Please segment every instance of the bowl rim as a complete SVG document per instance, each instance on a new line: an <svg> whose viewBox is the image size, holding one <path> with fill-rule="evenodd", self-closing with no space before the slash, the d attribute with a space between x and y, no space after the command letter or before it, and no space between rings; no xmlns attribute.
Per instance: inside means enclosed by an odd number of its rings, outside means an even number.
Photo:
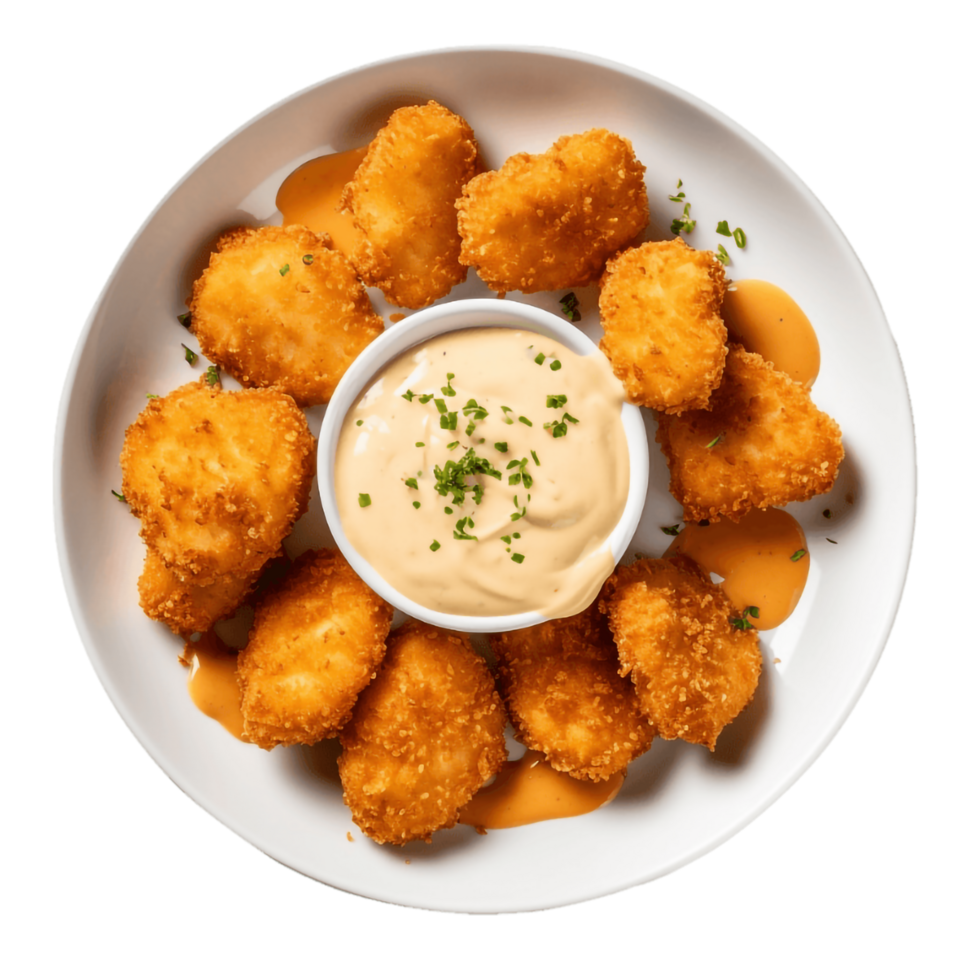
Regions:
<svg viewBox="0 0 980 980"><path fill-rule="evenodd" d="M328 404L317 445L317 487L323 511L335 543L359 577L376 593L410 617L446 629L471 633L497 633L530 627L554 618L535 611L496 616L477 616L443 613L416 602L389 584L350 542L343 529L334 487L336 451L344 419L367 385L385 365L408 350L444 334L461 330L500 327L526 330L555 339L576 354L587 356L599 352L599 346L570 322L549 311L512 300L493 298L474 298L438 303L408 315L371 342L347 368ZM629 488L621 517L606 540L616 564L622 559L639 523L646 499L649 479L649 446L640 409L623 400L620 416L626 438L629 463Z"/></svg>

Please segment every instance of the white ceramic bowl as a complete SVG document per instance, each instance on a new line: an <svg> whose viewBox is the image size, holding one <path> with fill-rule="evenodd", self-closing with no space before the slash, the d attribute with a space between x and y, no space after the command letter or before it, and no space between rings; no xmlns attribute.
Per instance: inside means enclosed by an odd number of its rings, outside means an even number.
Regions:
<svg viewBox="0 0 980 980"><path fill-rule="evenodd" d="M383 333L360 354L342 378L328 406L318 441L318 486L324 514L336 543L359 576L378 594L412 617L444 628L474 633L498 632L529 627L547 619L536 611L500 616L470 616L442 613L419 604L392 587L353 546L344 532L337 505L334 475L337 445L343 420L368 383L386 364L409 349L447 332L474 327L503 327L526 330L545 335L578 354L589 355L598 349L591 339L565 319L547 311L510 300L492 299L472 299L449 302L419 311ZM637 407L624 403L621 416L626 437L630 463L630 483L624 511L608 540L615 561L620 561L638 525L646 498L649 470L649 450L643 419Z"/></svg>

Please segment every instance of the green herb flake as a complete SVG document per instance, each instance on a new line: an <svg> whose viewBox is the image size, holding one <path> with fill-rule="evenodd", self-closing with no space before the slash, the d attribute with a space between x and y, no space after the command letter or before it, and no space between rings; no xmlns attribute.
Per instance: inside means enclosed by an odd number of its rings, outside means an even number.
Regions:
<svg viewBox="0 0 980 980"><path fill-rule="evenodd" d="M218 368L214 365L208 367L205 376L205 381L210 386L217 384L219 380Z"/></svg>
<svg viewBox="0 0 980 980"><path fill-rule="evenodd" d="M280 268L279 271L280 276L284 277L290 270L290 265L287 263Z"/></svg>
<svg viewBox="0 0 980 980"><path fill-rule="evenodd" d="M673 220L671 226L671 232L676 235L682 232L689 233L693 231L696 225L696 220L690 218L690 209L691 205L689 202L685 204L682 217Z"/></svg>
<svg viewBox="0 0 980 980"><path fill-rule="evenodd" d="M126 499L122 493L116 492L113 488L111 490L112 495L119 501L126 503Z"/></svg>
<svg viewBox="0 0 980 980"><path fill-rule="evenodd" d="M512 538L510 535L504 535L499 538L507 545L511 544Z"/></svg>
<svg viewBox="0 0 980 980"><path fill-rule="evenodd" d="M414 444L418 448L424 448L425 444L423 441L419 441Z"/></svg>
<svg viewBox="0 0 980 980"><path fill-rule="evenodd" d="M534 358L534 362L539 365L543 364L545 360L545 356L544 353L540 353Z"/></svg>
<svg viewBox="0 0 980 980"><path fill-rule="evenodd" d="M802 549L797 550L794 554L790 556L790 561L796 562L800 560L807 553L806 549Z"/></svg>
<svg viewBox="0 0 980 980"><path fill-rule="evenodd" d="M418 396L420 404L426 404L433 399L434 395L430 394L424 394Z"/></svg>
<svg viewBox="0 0 980 980"><path fill-rule="evenodd" d="M452 515L454 512L452 507L446 506L444 508L444 512L448 515Z"/></svg>
<svg viewBox="0 0 980 980"><path fill-rule="evenodd" d="M560 370L562 366L560 361L556 359L551 362L550 367L551 371L556 371Z"/></svg>
<svg viewBox="0 0 980 980"><path fill-rule="evenodd" d="M181 344L185 351L184 358L187 363L192 366L195 364L198 358L198 354L185 345Z"/></svg>
<svg viewBox="0 0 980 980"><path fill-rule="evenodd" d="M719 221L715 233L728 237L732 237L732 233L729 228L727 220L723 221Z"/></svg>
<svg viewBox="0 0 980 980"><path fill-rule="evenodd" d="M508 453L508 442L496 442L493 447L498 451L502 453Z"/></svg>
<svg viewBox="0 0 980 980"><path fill-rule="evenodd" d="M434 539L432 543L431 543L429 547L430 551L434 552L438 551L441 547L441 545L438 541Z"/></svg>
<svg viewBox="0 0 980 980"><path fill-rule="evenodd" d="M574 292L570 292L563 296L560 301L563 315L572 323L581 321L581 313L578 308L580 302Z"/></svg>
<svg viewBox="0 0 980 980"><path fill-rule="evenodd" d="M412 477L405 480L406 486L412 489L418 490L419 488L418 483L416 478Z"/></svg>
<svg viewBox="0 0 980 980"><path fill-rule="evenodd" d="M521 538L521 534L519 532L515 532L512 537L516 540Z"/></svg>
<svg viewBox="0 0 980 980"><path fill-rule="evenodd" d="M417 500L412 502L412 504L413 508L418 509L421 507L421 503Z"/></svg>
<svg viewBox="0 0 980 980"><path fill-rule="evenodd" d="M723 244L719 243L717 252L716 254L718 259L723 265L727 266L731 263L731 258Z"/></svg>
<svg viewBox="0 0 980 980"><path fill-rule="evenodd" d="M710 443L705 446L706 449L710 449L716 446L721 440L723 438L724 432L717 435Z"/></svg>
<svg viewBox="0 0 980 980"><path fill-rule="evenodd" d="M192 316L193 315L189 312L177 315L177 318L181 325L187 329L191 329Z"/></svg>
<svg viewBox="0 0 980 980"><path fill-rule="evenodd" d="M541 466L540 461L535 451L531 449L531 455L536 465Z"/></svg>
<svg viewBox="0 0 980 980"><path fill-rule="evenodd" d="M440 414L440 428L452 431L457 430L458 412L448 412L445 414Z"/></svg>
<svg viewBox="0 0 980 980"><path fill-rule="evenodd" d="M302 257L302 261L304 265L309 266L313 264L314 258L313 254L307 254Z"/></svg>
<svg viewBox="0 0 980 980"><path fill-rule="evenodd" d="M511 555L511 560L518 564L522 564L525 558L523 554L515 553Z"/></svg>
<svg viewBox="0 0 980 980"><path fill-rule="evenodd" d="M546 407L551 408L562 408L567 402L567 397L563 394L556 395L546 395Z"/></svg>
<svg viewBox="0 0 980 980"><path fill-rule="evenodd" d="M734 241L738 248L745 249L747 240L745 233L741 228L736 228L733 232Z"/></svg>
<svg viewBox="0 0 980 980"><path fill-rule="evenodd" d="M371 498L369 494L365 493L359 493L358 498L359 506L363 508L371 505Z"/></svg>
<svg viewBox="0 0 980 980"><path fill-rule="evenodd" d="M749 621L749 617L758 618L760 614L759 608L754 606L746 606L741 615L733 617L729 620L734 628L740 630L745 630L756 629L755 625Z"/></svg>
<svg viewBox="0 0 980 980"><path fill-rule="evenodd" d="M151 400L158 399L160 396L156 394L151 393L147 393L146 396L145 396L147 400Z"/></svg>
<svg viewBox="0 0 980 980"><path fill-rule="evenodd" d="M404 399L411 402L415 396L414 392L409 389L400 396Z"/></svg>
<svg viewBox="0 0 980 980"><path fill-rule="evenodd" d="M836 545L838 542L835 540L828 538L826 538L827 541L831 543Z"/></svg>
<svg viewBox="0 0 980 980"><path fill-rule="evenodd" d="M663 533L669 536L676 536L680 534L680 530L679 523L671 526L663 526L660 528Z"/></svg>
<svg viewBox="0 0 980 980"><path fill-rule="evenodd" d="M468 533L466 528L474 528L474 523L471 517L464 517L456 522L456 526L453 535L455 540L478 540L476 536Z"/></svg>
<svg viewBox="0 0 980 980"><path fill-rule="evenodd" d="M451 397L456 396L456 392L451 383L453 378L456 376L452 373L447 373L447 385L440 388L444 396Z"/></svg>
<svg viewBox="0 0 980 980"><path fill-rule="evenodd" d="M447 445L447 450L451 451L455 449L460 445L460 441L453 441Z"/></svg>
<svg viewBox="0 0 980 980"><path fill-rule="evenodd" d="M478 421L486 418L489 413L488 410L479 405L476 400L471 398L466 404L462 410L464 415Z"/></svg>
<svg viewBox="0 0 980 980"><path fill-rule="evenodd" d="M533 427L533 423L523 415L518 417L518 421L522 423L529 427Z"/></svg>
<svg viewBox="0 0 980 980"><path fill-rule="evenodd" d="M359 427L363 425L365 420L361 419L357 419L355 424Z"/></svg>
<svg viewBox="0 0 980 980"><path fill-rule="evenodd" d="M448 410L447 405L444 399L440 398L435 398L435 405L440 414L443 415L447 414Z"/></svg>

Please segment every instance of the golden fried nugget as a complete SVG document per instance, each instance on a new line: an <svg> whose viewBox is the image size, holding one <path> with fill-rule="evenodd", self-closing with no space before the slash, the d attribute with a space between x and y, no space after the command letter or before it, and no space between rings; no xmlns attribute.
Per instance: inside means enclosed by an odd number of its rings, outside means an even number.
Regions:
<svg viewBox="0 0 980 980"><path fill-rule="evenodd" d="M239 656L238 675L247 737L268 750L279 744L312 744L337 734L349 717L357 696L370 681L383 657L393 610L356 575L338 550L323 549L306 552L295 562L282 583L269 589L258 601L248 644Z"/></svg>
<svg viewBox="0 0 980 980"><path fill-rule="evenodd" d="M121 458L122 492L133 513L141 520L141 536L167 567L186 583L207 587L223 576L248 577L279 551L282 540L307 508L315 463L314 442L304 414L289 396L275 389L228 392L203 380L182 386L164 397L152 398L126 433Z"/></svg>
<svg viewBox="0 0 980 980"><path fill-rule="evenodd" d="M732 344L721 385L712 395L707 409L660 417L657 438L671 472L670 491L684 507L684 520L689 522L707 519L716 523L723 514L736 522L753 507L762 509L808 499L831 490L844 454L840 427L831 417L815 408L807 389L764 361L762 357Z"/></svg>
<svg viewBox="0 0 980 980"><path fill-rule="evenodd" d="M243 577L233 572L219 576L210 584L201 586L183 580L169 568L153 548L148 548L138 586L141 607L149 618L163 622L175 633L184 635L196 632L205 632L219 620L228 617L244 601L263 570L258 569Z"/></svg>
<svg viewBox="0 0 980 980"><path fill-rule="evenodd" d="M600 284L599 309L604 332L600 345L624 386L630 402L670 414L707 407L710 394L720 384L725 366L727 330L719 314L727 284L724 268L711 251L694 251L680 237L668 242L649 242L625 251L608 262Z"/></svg>
<svg viewBox="0 0 980 980"><path fill-rule="evenodd" d="M646 559L618 569L608 581L599 604L607 611L623 671L631 675L643 709L665 740L678 738L714 749L719 733L752 700L762 666L757 631L735 629L731 620L738 615L723 591L708 580L695 563L682 555L668 559Z"/></svg>
<svg viewBox="0 0 980 980"><path fill-rule="evenodd" d="M560 138L549 150L535 156L522 152L508 158L499 170L477 176L467 184L456 206L459 210L459 230L464 242L460 261L476 267L481 278L497 292L519 290L525 293L586 285L599 277L606 260L647 226L650 210L643 178L645 167L635 158L631 142L602 128Z"/></svg>
<svg viewBox="0 0 980 980"><path fill-rule="evenodd" d="M388 653L377 677L357 701L352 719L341 734L343 750L339 764L345 800L361 830L380 843L404 844L415 839L430 840L434 831L456 825L459 811L485 782L500 770L507 756L504 735L506 716L487 664L476 654L468 638L417 622L409 622L391 634Z"/></svg>
<svg viewBox="0 0 980 980"><path fill-rule="evenodd" d="M350 262L341 252L331 249L329 237L296 225L287 227L238 228L222 236L206 270L195 283L190 304L192 332L198 337L203 354L247 387L279 386L302 406L328 402L349 364L384 328Z"/></svg>
<svg viewBox="0 0 980 980"><path fill-rule="evenodd" d="M579 779L606 780L648 749L657 730L643 714L632 682L620 676L617 650L596 602L587 610L574 616L550 621L537 626L492 636L489 641L497 659L498 676L505 703L519 741L532 750L543 752L552 768Z"/></svg>
<svg viewBox="0 0 980 980"><path fill-rule="evenodd" d="M461 242L457 228L455 202L463 187L480 169L477 144L472 129L463 119L432 100L427 105L398 108L370 144L365 158L341 195L341 210L351 213L366 238L351 255L352 262L366 284L380 287L389 303L414 309L433 303L466 278L467 268L459 260Z"/></svg>

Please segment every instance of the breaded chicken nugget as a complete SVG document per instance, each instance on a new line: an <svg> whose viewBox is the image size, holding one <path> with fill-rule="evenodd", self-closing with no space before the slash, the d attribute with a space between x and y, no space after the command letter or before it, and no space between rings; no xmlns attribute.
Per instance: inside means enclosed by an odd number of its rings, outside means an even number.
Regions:
<svg viewBox="0 0 980 980"><path fill-rule="evenodd" d="M404 844L415 839L430 840L434 831L456 825L460 808L467 803L485 781L499 771L507 757L504 734L506 716L487 664L475 652L467 637L411 621L391 634L388 654L376 678L356 703L352 719L341 734L343 752L338 763L346 801L360 830L380 843Z"/></svg>
<svg viewBox="0 0 980 980"><path fill-rule="evenodd" d="M244 601L261 574L260 568L243 577L235 572L219 576L210 584L202 586L183 581L174 571L168 568L163 560L153 548L148 548L138 586L141 607L149 618L163 622L175 633L184 635L196 632L205 632L219 620L228 617Z"/></svg>
<svg viewBox="0 0 980 980"><path fill-rule="evenodd" d="M289 396L275 389L228 392L203 380L185 385L163 397L153 398L127 431L121 456L122 491L133 513L141 520L141 535L149 548L184 582L206 587L225 575L248 577L279 551L282 540L307 508L315 463L314 442L304 415Z"/></svg>
<svg viewBox="0 0 980 980"><path fill-rule="evenodd" d="M447 294L453 286L463 281L468 271L459 258L461 244L456 222L455 202L465 184L480 170L477 145L472 129L463 119L432 100L427 105L398 108L370 144L365 158L341 195L341 210L349 212L366 237L350 258L365 283L380 287L389 303L406 308L420 308Z"/></svg>
<svg viewBox="0 0 980 980"><path fill-rule="evenodd" d="M239 656L238 669L246 736L262 748L301 743L309 745L337 734L349 717L357 696L370 681L383 657L394 610L359 579L338 550L322 549L303 553L280 585L269 589L258 601L248 643Z"/></svg>
<svg viewBox="0 0 980 980"><path fill-rule="evenodd" d="M549 150L535 156L522 152L508 158L499 170L477 176L467 184L456 206L459 210L459 230L463 240L462 262L476 267L481 278L497 292L517 290L527 293L586 285L599 277L606 259L628 243L649 221L649 208L643 176L645 167L635 158L631 142L602 128L560 138Z"/></svg>
<svg viewBox="0 0 980 980"><path fill-rule="evenodd" d="M725 366L727 330L719 314L728 282L722 265L711 251L694 251L680 237L668 242L649 242L625 251L607 263L600 285L599 307L604 333L600 346L624 386L630 402L670 414L707 407L710 394L720 384Z"/></svg>
<svg viewBox="0 0 980 980"><path fill-rule="evenodd" d="M763 509L806 500L831 489L844 454L840 427L831 417L815 408L808 390L764 361L762 357L732 344L721 385L712 395L707 409L660 417L657 438L671 471L670 491L683 507L685 522L707 519L716 523L723 514L736 522L754 507Z"/></svg>
<svg viewBox="0 0 980 980"><path fill-rule="evenodd" d="M200 343L203 354L247 387L279 386L302 406L328 402L345 370L359 353L383 331L383 321L375 313L366 292L345 255L330 248L330 238L296 225L287 227L238 228L222 236L206 270L195 283L190 304L192 329Z"/></svg>
<svg viewBox="0 0 980 980"><path fill-rule="evenodd" d="M579 779L606 780L648 749L657 730L643 715L632 682L620 676L617 649L596 603L576 616L550 621L538 626L492 636L489 641L497 659L498 678L505 703L519 741L532 750L543 752L552 768Z"/></svg>
<svg viewBox="0 0 980 980"><path fill-rule="evenodd" d="M753 699L761 668L757 631L735 629L732 620L738 615L723 591L708 580L692 560L679 556L668 559L646 559L618 569L608 580L600 605L607 611L624 673L630 673L643 709L665 740L678 738L714 749L719 732Z"/></svg>

